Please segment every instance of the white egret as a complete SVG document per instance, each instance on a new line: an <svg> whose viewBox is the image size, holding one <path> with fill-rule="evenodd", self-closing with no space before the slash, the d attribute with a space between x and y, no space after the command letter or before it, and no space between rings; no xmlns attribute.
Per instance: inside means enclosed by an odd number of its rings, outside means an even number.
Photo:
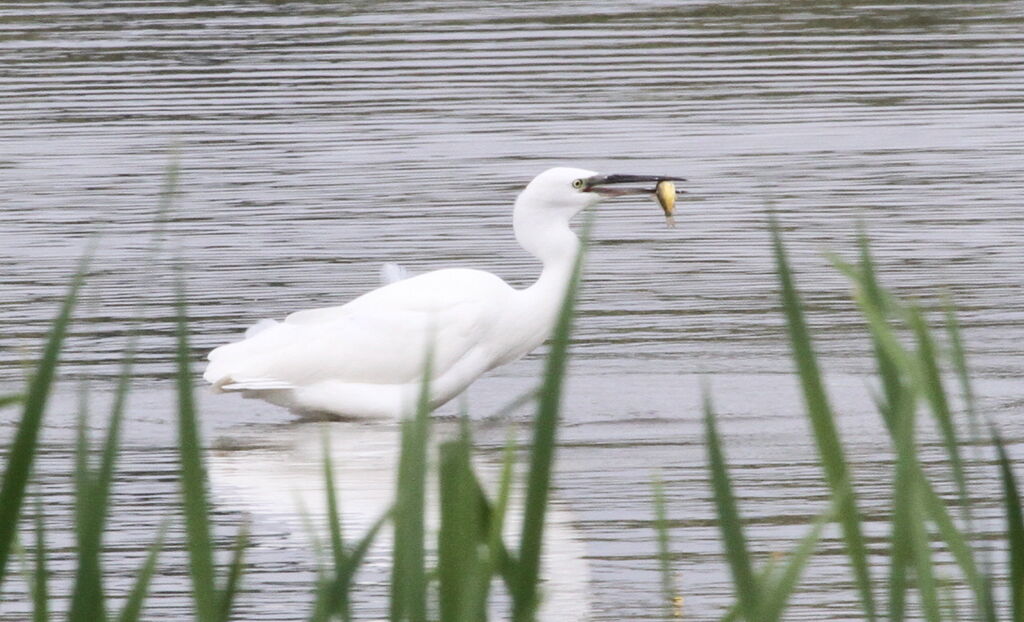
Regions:
<svg viewBox="0 0 1024 622"><path fill-rule="evenodd" d="M602 175L578 168L558 167L541 173L518 195L513 212L514 234L520 245L542 263L541 275L533 285L518 291L490 272L463 268L443 269L400 280L367 293L341 306L292 312L284 321L262 320L247 331L243 340L213 349L203 377L218 391L235 391L300 411L320 411L348 417L397 417L408 411L421 385L426 352L431 351L430 405L433 409L455 397L486 371L522 357L545 341L553 329L580 244L568 223L573 216L610 195L655 194L658 182L680 178L628 175Z"/></svg>

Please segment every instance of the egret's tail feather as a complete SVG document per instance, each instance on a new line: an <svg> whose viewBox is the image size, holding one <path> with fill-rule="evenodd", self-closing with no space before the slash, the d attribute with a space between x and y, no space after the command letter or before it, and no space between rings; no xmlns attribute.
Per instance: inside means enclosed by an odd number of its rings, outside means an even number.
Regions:
<svg viewBox="0 0 1024 622"><path fill-rule="evenodd" d="M261 391L284 390L294 389L296 387L292 383L272 378L253 378L239 379L228 377L222 382L214 383L214 387L222 391Z"/></svg>
<svg viewBox="0 0 1024 622"><path fill-rule="evenodd" d="M411 276L410 272L404 267L396 263L386 263L381 266L381 271L380 273L382 286L406 279Z"/></svg>

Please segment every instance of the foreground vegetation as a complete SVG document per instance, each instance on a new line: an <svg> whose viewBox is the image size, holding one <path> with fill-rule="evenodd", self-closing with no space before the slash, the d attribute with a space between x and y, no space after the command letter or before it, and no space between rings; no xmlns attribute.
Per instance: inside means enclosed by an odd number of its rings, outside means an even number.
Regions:
<svg viewBox="0 0 1024 622"><path fill-rule="evenodd" d="M787 557L757 567L744 530L710 396L704 407L708 467L726 556L735 588L736 602L722 617L758 622L780 620L827 525L838 524L865 620L919 618L930 620L1024 620L1024 521L1011 465L993 426L977 413L955 315L945 316L946 357L920 309L896 298L878 283L866 241L855 266L834 258L835 266L849 277L874 350L878 384L875 402L895 457L888 565L870 565L855 481L826 391L781 239L773 226L774 247L790 341L810 423L831 502ZM415 414L402 422L401 449L393 504L361 535L342 534L328 451L323 452L330 564L321 569L311 591L308 620L350 620L355 577L367 552L383 529L393 530L388 616L395 621L480 621L493 614L494 584L501 581L510 603L507 616L517 621L534 620L541 600L540 564L559 417L559 405L579 274L579 262L559 319L537 401L525 480L525 502L517 541L506 543L506 521L514 475L513 452L508 449L495 495L486 493L471 462L473 447L466 419L457 438L441 443L436 464L427 462L431 423L424 398ZM118 455L125 399L132 372L132 354L128 352L98 459L94 460L80 419L75 468L75 576L67 608L69 620L141 620L150 582L158 570L166 525L156 535L126 599L112 600L105 588L101 552ZM47 570L50 559L42 510L37 506L32 526L21 521L44 414L64 340L87 268L83 263L53 324L37 368L22 394L0 397L0 407L21 407L21 416L8 450L0 493L0 588L14 570L18 538L32 542L23 548L25 574L31 588L34 620L49 620L53 603ZM242 526L226 566L215 565L208 493L193 396L183 293L177 308L177 385L181 515L184 520L195 620L209 622L231 619L246 570L244 557L248 535ZM992 442L1004 495L1008 576L996 576L991 563L977 549L961 430L966 423L970 443ZM939 430L956 493L944 499L920 458L920 420L926 412ZM662 487L657 485L655 499L666 618L676 617L671 557ZM958 610L936 574L938 550L947 551L959 573L959 584L970 600L969 611ZM440 526L433 556L424 521L427 472L433 470L439 481ZM943 379L947 359L959 386L964 417L955 412ZM995 583L1010 585L1008 598L996 600Z"/></svg>

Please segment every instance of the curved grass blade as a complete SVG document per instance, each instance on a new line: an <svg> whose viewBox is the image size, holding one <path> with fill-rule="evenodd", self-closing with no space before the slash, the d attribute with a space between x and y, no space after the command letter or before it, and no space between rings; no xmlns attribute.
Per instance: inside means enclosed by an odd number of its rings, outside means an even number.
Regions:
<svg viewBox="0 0 1024 622"><path fill-rule="evenodd" d="M425 359L424 371L417 408L414 416L401 421L401 443L393 518L394 536L394 548L391 581L390 618L393 622L424 622L427 615L426 605L427 577L424 564L425 552L425 532L424 517L427 462L427 447L429 436L429 387L432 370L432 351L427 351Z"/></svg>
<svg viewBox="0 0 1024 622"><path fill-rule="evenodd" d="M968 429L971 445L974 449L972 456L976 463L982 463L981 445L982 441L981 425L977 413L974 394L969 373L966 352L961 337L959 322L951 304L947 304L945 313L946 325L951 357L959 382L963 407L968 419ZM980 570L976 571L978 585L976 589L980 612L980 617L988 622L996 622L997 616L992 585L992 562L987 548L982 548L979 552L979 562Z"/></svg>
<svg viewBox="0 0 1024 622"><path fill-rule="evenodd" d="M326 622L339 608L338 604L343 601L348 602L354 579L365 558L367 553L387 521L392 519L394 511L393 505L381 515L347 554L341 566L336 567L334 576L329 578L323 576L323 572L319 572L317 594L313 613L310 618L310 622ZM351 619L346 609L341 608L343 620Z"/></svg>
<svg viewBox="0 0 1024 622"><path fill-rule="evenodd" d="M441 519L438 537L438 572L440 616L447 622L472 622L486 620L486 604L481 598L486 592L485 586L491 578L483 575L484 568L479 552L485 537L479 504L472 502L476 495L476 482L470 462L471 447L465 417L462 418L459 438L441 444L440 452L439 476Z"/></svg>
<svg viewBox="0 0 1024 622"><path fill-rule="evenodd" d="M228 566L224 587L219 594L219 609L221 622L228 622L231 617L236 596L240 586L244 565L244 554L249 538L249 525L246 519L239 528L231 560Z"/></svg>
<svg viewBox="0 0 1024 622"><path fill-rule="evenodd" d="M52 323L44 350L24 397L22 416L7 454L7 464L0 487L0 585L3 584L12 543L15 537L26 487L37 447L38 439L46 404L53 383L62 346L92 254L91 246L81 262L56 317Z"/></svg>
<svg viewBox="0 0 1024 622"><path fill-rule="evenodd" d="M855 580L867 620L876 620L876 611L864 537L861 529L860 516L843 449L835 423L835 419L826 394L809 333L777 223L773 217L771 221L772 240L778 275L782 288L782 299L795 361L819 454L832 495L842 502L838 515Z"/></svg>
<svg viewBox="0 0 1024 622"><path fill-rule="evenodd" d="M49 597L47 560L43 511L41 497L37 495L36 502L35 530L36 534L35 553L35 565L32 585L33 607L33 622L46 622L50 619L49 610Z"/></svg>
<svg viewBox="0 0 1024 622"><path fill-rule="evenodd" d="M533 620L538 603L538 585L544 524L550 488L562 390L568 357L568 349L577 295L592 218L588 218L584 226L582 243L576 258L551 341L551 346L546 363L544 378L538 400L538 408L534 425L519 547L519 564L515 574L516 586L510 591L513 602L513 621L526 622Z"/></svg>
<svg viewBox="0 0 1024 622"><path fill-rule="evenodd" d="M910 313L911 325L917 339L919 366L923 373L923 392L940 430L956 485L964 523L970 536L973 524L967 488L966 477L960 450L960 442L938 366L938 356L931 332L920 310L912 308Z"/></svg>
<svg viewBox="0 0 1024 622"><path fill-rule="evenodd" d="M929 540L922 499L923 494L921 483L925 479L914 477L918 472L923 474L917 457L916 434L916 410L911 403L896 416L897 425L893 434L897 452L895 493L894 508L894 532L907 539L907 543L897 543L902 563L911 562L915 573L920 605L925 618L930 622L939 622L941 615Z"/></svg>
<svg viewBox="0 0 1024 622"><path fill-rule="evenodd" d="M674 610L677 594L672 575L671 562L670 539L664 491L664 486L660 478L656 476L652 483L655 515L654 522L656 537L664 614L666 620L675 617Z"/></svg>
<svg viewBox="0 0 1024 622"><path fill-rule="evenodd" d="M1007 539L1009 547L1009 559L1010 619L1014 622L1024 622L1024 513L1022 515L1021 500L1011 464L1000 436L993 426L991 433L995 447L1004 491L1004 502L1007 524Z"/></svg>
<svg viewBox="0 0 1024 622"><path fill-rule="evenodd" d="M143 606L148 593L150 583L156 568L159 554L163 547L164 540L170 520L165 520L160 528L156 539L150 547L146 558L136 575L136 580L126 600L118 618L118 622L136 622L140 619Z"/></svg>
<svg viewBox="0 0 1024 622"><path fill-rule="evenodd" d="M919 519L915 517L913 500L916 477L915 464L898 457L895 464L891 526L891 551L890 572L888 585L889 599L889 621L894 622L901 622L906 616L906 596L910 586L908 571L914 559L914 542L913 535L910 531L912 522ZM890 419L894 424L890 431L898 452L907 450L900 446L902 435L906 434L906 422L912 420L914 407L911 394L901 391L894 397L897 401L889 406L892 413Z"/></svg>
<svg viewBox="0 0 1024 622"><path fill-rule="evenodd" d="M705 394L704 401L704 419L709 468L719 524L725 547L725 551L732 575L740 611L747 621L762 620L761 599L761 587L756 580L752 567L751 559L727 469L727 464L714 421L715 417L709 398Z"/></svg>
<svg viewBox="0 0 1024 622"><path fill-rule="evenodd" d="M86 403L84 390L80 415L76 456L76 531L78 539L78 565L68 620L86 622L106 618L101 552L103 536L109 509L109 501L117 457L120 450L120 432L133 364L135 339L133 339L127 350L113 401L107 434L98 469L94 473L90 464L85 421Z"/></svg>
<svg viewBox="0 0 1024 622"><path fill-rule="evenodd" d="M178 400L178 446L180 462L180 480L185 518L186 544L189 557L189 572L193 589L193 597L198 622L217 622L220 618L213 560L213 546L210 531L209 510L205 470L202 462L200 441L194 401L189 351L186 306L183 285L179 280L178 291L176 331L177 335L177 358L176 381Z"/></svg>
<svg viewBox="0 0 1024 622"><path fill-rule="evenodd" d="M879 374L885 383L887 401L879 408L894 443L899 436L899 421L915 408L917 396L925 391L929 383L926 370L919 353L912 355L900 343L893 328L885 318L892 312L900 314L909 324L913 324L913 311L902 309L902 305L878 283L866 236L860 238L861 252L861 270L856 270L836 259L832 261L858 285L856 299L868 324L879 365ZM996 618L988 572L979 573L969 541L955 524L944 501L937 495L919 464L914 464L912 480L905 481L903 485L916 488L919 502L926 516L933 521L941 538L947 545L973 592L980 617L989 622L995 622ZM889 585L890 597L889 601L890 619L901 620L904 613L904 593L908 584L905 576L906 564L911 564L913 552L909 544L913 534L903 532L902 527L909 525L909 518L894 526L894 544ZM966 367L962 359L958 367L966 375ZM954 333L954 348L959 341ZM901 514L898 502L895 515Z"/></svg>
<svg viewBox="0 0 1024 622"><path fill-rule="evenodd" d="M482 519L487 530L488 553L483 573L489 578L499 573L510 590L516 583L514 576L516 570L515 565L518 561L512 560L505 547L503 538L505 519L510 498L515 466L515 436L510 427L502 455L502 465L497 494L492 507L478 479L474 476L474 483L481 508ZM481 597L487 599L490 586L489 579L484 586L484 592Z"/></svg>
<svg viewBox="0 0 1024 622"><path fill-rule="evenodd" d="M77 543L77 565L68 616L69 622L89 622L106 619L105 600L103 591L100 552L105 508L91 502L98 490L97 476L93 473L88 459L87 420L88 415L87 390L83 388L81 392L76 437L74 482L75 496L75 531Z"/></svg>
<svg viewBox="0 0 1024 622"><path fill-rule="evenodd" d="M762 619L766 621L780 620L797 585L805 567L820 541L823 530L831 522L835 520L835 510L830 510L819 516L812 525L811 530L802 539L795 550L791 553L785 565L779 570L770 573L759 582L763 587L764 601L762 608Z"/></svg>
<svg viewBox="0 0 1024 622"><path fill-rule="evenodd" d="M344 548L341 519L338 504L330 446L329 436L325 428L322 436L323 444L323 466L328 528L330 547L336 578L346 562L346 556ZM339 613L344 621L350 619L348 596L347 591L342 591L336 587L331 590L326 603L327 607L326 611L328 616Z"/></svg>
<svg viewBox="0 0 1024 622"><path fill-rule="evenodd" d="M349 552L344 565L338 575L338 589L348 591L358 570L361 566L369 550L387 521L393 517L394 508L389 508L374 522L360 540L358 540Z"/></svg>

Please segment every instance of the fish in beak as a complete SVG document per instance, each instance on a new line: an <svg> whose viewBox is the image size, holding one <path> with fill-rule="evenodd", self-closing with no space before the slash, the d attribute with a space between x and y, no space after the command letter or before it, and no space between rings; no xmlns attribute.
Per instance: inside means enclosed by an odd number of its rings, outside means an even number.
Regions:
<svg viewBox="0 0 1024 622"><path fill-rule="evenodd" d="M585 179L582 190L586 192L596 192L605 196L620 196L636 194L650 194L656 198L664 213L669 227L675 226L674 218L676 197L683 192L676 189L674 182L679 181L687 181L683 178L667 176L654 176L614 174L610 175L596 175Z"/></svg>

